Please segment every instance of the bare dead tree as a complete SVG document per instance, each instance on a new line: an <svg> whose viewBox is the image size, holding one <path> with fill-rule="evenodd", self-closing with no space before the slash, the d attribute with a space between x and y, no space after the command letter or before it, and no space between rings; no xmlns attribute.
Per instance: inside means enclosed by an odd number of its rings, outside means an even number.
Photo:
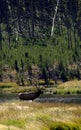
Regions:
<svg viewBox="0 0 81 130"><path fill-rule="evenodd" d="M52 21L52 25L51 34L52 37L54 34L55 21L58 9L59 1L60 0L57 0L57 3L55 9L54 16Z"/></svg>

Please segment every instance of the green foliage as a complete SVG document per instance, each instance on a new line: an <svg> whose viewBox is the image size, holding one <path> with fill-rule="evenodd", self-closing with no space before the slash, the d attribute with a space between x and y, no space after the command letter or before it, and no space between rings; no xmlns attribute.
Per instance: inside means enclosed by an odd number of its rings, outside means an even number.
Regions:
<svg viewBox="0 0 81 130"><path fill-rule="evenodd" d="M78 130L76 129L80 130L80 127L78 125L70 123L57 122L53 123L49 123L50 129L51 130Z"/></svg>
<svg viewBox="0 0 81 130"><path fill-rule="evenodd" d="M62 36L55 34L55 37L49 38L45 37L43 40L39 39L36 39L34 40L35 44L33 44L32 39L26 42L28 42L27 44L23 44L27 41L23 38L18 38L20 39L16 42L11 44L13 45L9 48L9 47L6 42L2 42L2 50L0 52L0 59L1 57L0 64L1 68L6 64L11 68L16 70L17 72L22 71L28 70L29 75L31 76L32 74L32 65L37 65L41 69L43 78L45 79L45 83L49 84L48 83L49 73L49 69L47 68L53 68L53 66L57 64L59 77L64 81L69 80L71 78L75 77L80 78L80 75L79 66L76 73L74 70L69 71L68 68L69 64L74 63L78 61L79 61L81 52L79 49L79 52L75 52L75 48L71 49L68 49L68 41L66 39L66 28L62 27L63 28L63 32ZM20 77L22 77L21 75ZM2 69L1 70L2 72Z"/></svg>
<svg viewBox="0 0 81 130"><path fill-rule="evenodd" d="M26 123L26 120L24 119L18 120L20 119L15 120L11 119L12 120L8 120L4 123L9 126L11 126L9 125L15 126L19 128L24 128Z"/></svg>
<svg viewBox="0 0 81 130"><path fill-rule="evenodd" d="M74 3L74 8L71 3L72 2L60 1L63 3L60 3L59 10L61 14L64 18L59 20L57 16L55 27L55 32L53 37L50 37L49 33L50 31L51 26L47 26L46 30L40 29L38 30L41 30L42 35L38 36L32 37L30 36L32 35L26 36L25 35L27 31L25 27L24 28L25 31L22 31L21 34L23 35L18 35L18 39L16 41L17 34L14 35L14 36L10 34L8 30L7 29L8 33L3 36L5 38L1 40L2 46L2 48L0 52L0 68L1 68L0 73L2 73L2 69L1 67L5 65L6 64L11 68L16 70L19 74L21 70L22 71L20 75L19 77L18 75L18 82L22 82L23 85L23 75L22 73L27 69L30 77L32 76L32 66L34 65L39 66L39 67L42 72L42 76L45 81L46 85L47 84L49 83L48 79L50 79L49 68L54 68L52 67L57 66L58 70L57 71L57 78L59 78L63 80L64 81L75 78L75 77L79 79L80 79L80 70L79 66L77 70L68 70L68 66L73 63L77 64L77 61L80 62L81 56L80 43L81 45L80 37L78 34L78 29L76 26L76 21L78 16L75 17L74 12L77 13L81 13L76 10L73 9L77 7L77 6L76 2L71 1ZM9 26L5 25L2 21L1 27L5 30L6 26L10 28L12 31L13 33L13 25ZM38 26L34 25L36 28L35 32L39 33L37 34L39 35L40 31L37 30L38 27L40 28L39 24ZM29 20L30 25L29 26L31 27L32 22ZM72 7L73 8L69 8L68 4ZM9 38L10 35L10 44L8 39ZM32 31L32 29L30 29L30 34ZM46 4L49 5L50 1ZM70 10L72 11L70 15ZM40 18L40 14L38 12L39 16ZM46 13L49 14L49 11ZM37 11L39 12L39 8ZM16 13L17 9L14 13ZM26 7L23 8L26 9ZM53 13L51 12L50 12L51 14ZM23 20L22 18L21 22ZM45 23L46 25L48 24L46 23ZM15 27L17 26L15 25L14 25ZM80 1L79 2L81 5ZM15 6L14 4L13 7ZM63 21L60 20L62 19ZM48 35L43 35L46 34Z"/></svg>

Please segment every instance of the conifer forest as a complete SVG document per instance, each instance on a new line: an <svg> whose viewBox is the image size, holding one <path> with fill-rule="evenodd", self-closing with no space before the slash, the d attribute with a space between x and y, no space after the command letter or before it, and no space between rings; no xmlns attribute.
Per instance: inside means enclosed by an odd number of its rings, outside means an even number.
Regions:
<svg viewBox="0 0 81 130"><path fill-rule="evenodd" d="M1 0L0 3L0 79L2 82L4 75L4 70L6 69L10 69L11 71L15 70L18 78L18 77L22 79L25 72L27 71L28 75L34 75L38 77L36 78L44 79L47 83L49 78L55 80L60 79L63 81L65 81L76 78L80 79L81 77L81 0ZM33 70L37 70L38 74L33 74ZM10 75L12 79L13 78L13 74Z"/></svg>

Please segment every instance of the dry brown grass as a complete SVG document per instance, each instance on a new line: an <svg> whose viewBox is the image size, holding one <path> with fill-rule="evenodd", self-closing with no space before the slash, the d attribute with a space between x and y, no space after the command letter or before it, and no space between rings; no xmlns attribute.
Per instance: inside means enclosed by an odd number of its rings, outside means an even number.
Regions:
<svg viewBox="0 0 81 130"><path fill-rule="evenodd" d="M72 80L74 81L69 81L59 85L58 88L70 88L68 87L72 88L70 87L76 87L77 86L81 88L81 80Z"/></svg>
<svg viewBox="0 0 81 130"><path fill-rule="evenodd" d="M54 89L54 92L61 94L81 94L81 80L75 80L71 81L68 81L59 85L58 86L58 87Z"/></svg>
<svg viewBox="0 0 81 130"><path fill-rule="evenodd" d="M71 104L68 105L68 104L49 103L38 103L34 102L20 101L12 101L14 102L5 103L1 103L0 106L0 130L51 130L51 127L55 127L53 125L57 124L58 123L65 123L70 125L79 126L81 129L81 105Z"/></svg>

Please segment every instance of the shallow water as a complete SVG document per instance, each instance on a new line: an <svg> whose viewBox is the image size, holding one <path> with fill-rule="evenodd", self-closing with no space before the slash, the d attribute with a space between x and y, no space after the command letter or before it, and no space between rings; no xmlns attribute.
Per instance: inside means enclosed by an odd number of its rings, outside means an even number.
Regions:
<svg viewBox="0 0 81 130"><path fill-rule="evenodd" d="M18 94L12 93L0 93L0 103L9 101L14 100L18 100Z"/></svg>
<svg viewBox="0 0 81 130"><path fill-rule="evenodd" d="M57 95L53 94L49 95L47 94L45 95L44 95L39 98L35 99L36 101L43 102L54 102L59 103L57 102L62 103L77 103L78 104L79 103L80 105L81 101L81 95Z"/></svg>
<svg viewBox="0 0 81 130"><path fill-rule="evenodd" d="M51 102L55 103L53 102L58 103L75 103L79 104L77 103L81 104L81 95L64 95L50 94L42 94L40 97L35 99L34 101L39 102ZM14 100L19 100L19 98L18 94L12 93L1 93L0 96L0 103Z"/></svg>

